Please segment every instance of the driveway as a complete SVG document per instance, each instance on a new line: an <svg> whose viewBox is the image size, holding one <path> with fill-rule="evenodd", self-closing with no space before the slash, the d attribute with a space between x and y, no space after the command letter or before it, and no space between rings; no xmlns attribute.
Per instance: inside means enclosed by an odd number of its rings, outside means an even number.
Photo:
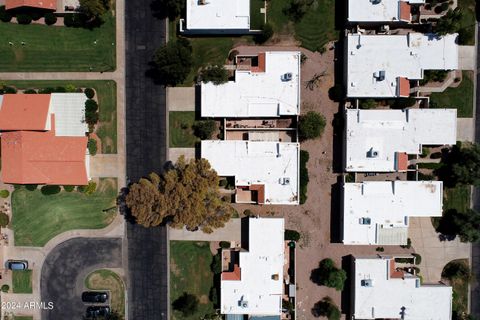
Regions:
<svg viewBox="0 0 480 320"><path fill-rule="evenodd" d="M83 276L96 269L103 268L118 268L122 267L122 239L111 239L89 238L75 238L70 240L63 242L50 252L45 261L42 268L40 288L42 300L47 303L51 301L54 305L53 310L46 310L42 311L42 320L63 320L67 319L78 320L82 319L86 309L86 307L81 300L81 295L83 288Z"/></svg>

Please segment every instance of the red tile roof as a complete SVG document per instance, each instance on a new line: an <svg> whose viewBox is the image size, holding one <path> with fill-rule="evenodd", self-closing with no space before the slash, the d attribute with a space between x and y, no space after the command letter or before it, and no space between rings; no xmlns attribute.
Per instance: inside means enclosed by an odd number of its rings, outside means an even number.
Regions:
<svg viewBox="0 0 480 320"><path fill-rule="evenodd" d="M265 185L261 184L252 184L249 189L253 191L257 191L257 203L260 204L264 204L265 202Z"/></svg>
<svg viewBox="0 0 480 320"><path fill-rule="evenodd" d="M407 78L399 77L399 96L402 97L409 97L410 95L410 83L408 79Z"/></svg>
<svg viewBox="0 0 480 320"><path fill-rule="evenodd" d="M241 279L241 269L239 266L235 264L234 266L234 270L231 272L222 272L222 280L240 281Z"/></svg>
<svg viewBox="0 0 480 320"><path fill-rule="evenodd" d="M258 66L256 67L252 67L251 70L252 72L256 72L260 73L261 72L265 72L266 68L266 54L264 53L259 53L258 56Z"/></svg>
<svg viewBox="0 0 480 320"><path fill-rule="evenodd" d="M77 185L84 185L88 184L88 180L85 161L86 155L87 137L59 137L55 136L53 131L45 132L13 131L15 132L6 132L1 134L2 166L1 175L4 183L25 184Z"/></svg>
<svg viewBox="0 0 480 320"><path fill-rule="evenodd" d="M400 270L397 270L394 259L390 260L390 270L389 275L390 273L390 278L403 278L404 276L404 272Z"/></svg>
<svg viewBox="0 0 480 320"><path fill-rule="evenodd" d="M57 0L6 0L5 3L6 10L7 10L24 7L30 7L44 9L52 10L56 10L57 8Z"/></svg>
<svg viewBox="0 0 480 320"><path fill-rule="evenodd" d="M400 9L399 7L400 13L400 20L410 22L411 20L411 8L410 4L405 1L400 1Z"/></svg>
<svg viewBox="0 0 480 320"><path fill-rule="evenodd" d="M46 121L47 119L51 95L49 94L4 94L2 103L0 107L0 130L4 131L19 130L34 130L41 131L45 130Z"/></svg>
<svg viewBox="0 0 480 320"><path fill-rule="evenodd" d="M399 171L406 171L408 168L408 157L407 153L403 152L396 152L395 157L396 155L396 170Z"/></svg>

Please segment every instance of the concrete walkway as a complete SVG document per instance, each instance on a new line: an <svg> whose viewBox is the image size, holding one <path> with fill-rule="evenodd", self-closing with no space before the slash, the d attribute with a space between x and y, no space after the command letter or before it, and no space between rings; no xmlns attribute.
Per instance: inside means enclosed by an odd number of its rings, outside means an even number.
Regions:
<svg viewBox="0 0 480 320"><path fill-rule="evenodd" d="M195 111L195 87L167 87L167 104L170 111Z"/></svg>
<svg viewBox="0 0 480 320"><path fill-rule="evenodd" d="M195 148L169 148L168 159L173 162L176 162L181 155L184 155L186 160L193 159L195 158Z"/></svg>
<svg viewBox="0 0 480 320"><path fill-rule="evenodd" d="M445 265L449 262L456 259L470 259L471 244L467 243L463 243L457 238L452 241L439 241L439 235L431 225L431 218L410 218L409 235L412 241L412 245L416 252L422 256L422 260L419 266L421 275L426 283L435 283L441 280L441 273Z"/></svg>
<svg viewBox="0 0 480 320"><path fill-rule="evenodd" d="M475 70L476 58L476 47L474 46L459 46L459 52L458 50L459 58L459 62L458 60L459 66L458 70Z"/></svg>
<svg viewBox="0 0 480 320"><path fill-rule="evenodd" d="M211 234L207 234L199 230L194 232L183 229L179 229L169 228L169 240L194 241L234 241L241 242L241 219L237 218L230 220L225 226L224 228L217 229L213 232Z"/></svg>
<svg viewBox="0 0 480 320"><path fill-rule="evenodd" d="M119 166L118 160L118 156L115 154L98 154L91 157L90 160L90 175L92 178L111 177L117 177L119 171L118 164Z"/></svg>
<svg viewBox="0 0 480 320"><path fill-rule="evenodd" d="M474 141L475 127L475 119L473 118L457 118L457 140L460 141L465 141L472 142Z"/></svg>

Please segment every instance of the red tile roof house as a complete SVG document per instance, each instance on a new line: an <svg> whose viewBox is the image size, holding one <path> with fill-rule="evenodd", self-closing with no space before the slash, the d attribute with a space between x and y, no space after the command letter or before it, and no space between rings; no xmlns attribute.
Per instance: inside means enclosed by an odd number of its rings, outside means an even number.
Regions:
<svg viewBox="0 0 480 320"><path fill-rule="evenodd" d="M11 10L27 8L33 8L42 10L55 11L57 10L57 0L5 0L5 9L7 10Z"/></svg>
<svg viewBox="0 0 480 320"><path fill-rule="evenodd" d="M1 154L1 178L4 183L21 184L72 185L87 185L89 178L89 157L87 147L88 139L86 135L88 128L84 120L86 96L82 93L54 93L52 94L6 94L0 97L0 110Z"/></svg>

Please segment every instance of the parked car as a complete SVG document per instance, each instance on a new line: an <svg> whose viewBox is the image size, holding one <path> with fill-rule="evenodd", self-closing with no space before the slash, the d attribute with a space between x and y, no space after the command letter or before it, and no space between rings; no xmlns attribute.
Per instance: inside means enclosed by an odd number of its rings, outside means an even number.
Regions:
<svg viewBox="0 0 480 320"><path fill-rule="evenodd" d="M27 270L28 268L28 262L24 260L7 260L6 265L7 269L14 270Z"/></svg>
<svg viewBox="0 0 480 320"><path fill-rule="evenodd" d="M86 317L90 319L94 319L98 317L104 317L109 315L110 313L110 307L108 306L91 306L87 308L86 313Z"/></svg>
<svg viewBox="0 0 480 320"><path fill-rule="evenodd" d="M105 303L108 299L108 294L107 292L99 291L87 291L82 293L82 300L83 302L94 303Z"/></svg>

